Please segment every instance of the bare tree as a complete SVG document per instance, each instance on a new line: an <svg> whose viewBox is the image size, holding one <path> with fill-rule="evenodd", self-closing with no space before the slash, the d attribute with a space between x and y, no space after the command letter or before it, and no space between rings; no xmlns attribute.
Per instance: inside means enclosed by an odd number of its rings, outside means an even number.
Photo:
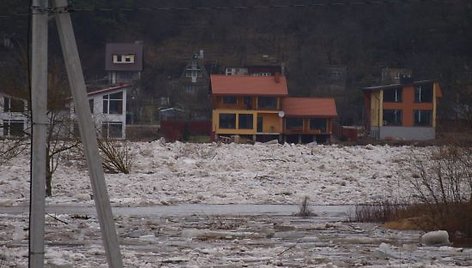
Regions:
<svg viewBox="0 0 472 268"><path fill-rule="evenodd" d="M472 237L472 150L471 147L449 145L439 148L435 151L429 154L417 157L410 162L413 168L413 172L412 176L407 178L411 183L415 192L415 199L427 207L422 211L429 221L428 225L438 228L443 228L449 231L451 235L455 236L457 232L461 233L467 237Z"/></svg>
<svg viewBox="0 0 472 268"><path fill-rule="evenodd" d="M73 137L73 122L67 109L68 97L68 87L64 71L60 62L53 57L50 61L48 80L48 113L49 125L47 134L46 155L46 196L52 196L52 178L60 163L63 154L73 148L77 148L80 144L79 140ZM7 75L3 76L2 80L8 89L4 94L11 94L11 99L15 99L20 101L31 102L27 93L29 88L27 71L28 67L25 50L19 48L11 63L11 67ZM8 135L7 139L3 140L0 147L0 154L4 160L10 159L27 150L30 145L30 126L22 129L21 133L16 131L15 135ZM14 112L26 122L31 122L31 111L26 107L31 107L31 105L25 105L25 108ZM3 112L5 107L0 107Z"/></svg>

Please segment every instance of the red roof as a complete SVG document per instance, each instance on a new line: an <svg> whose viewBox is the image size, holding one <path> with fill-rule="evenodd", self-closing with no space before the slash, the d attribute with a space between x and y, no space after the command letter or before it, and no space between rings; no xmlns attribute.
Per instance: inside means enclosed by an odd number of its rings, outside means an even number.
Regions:
<svg viewBox="0 0 472 268"><path fill-rule="evenodd" d="M283 98L282 104L283 110L286 116L296 117L309 117L307 116L316 117L333 117L337 116L335 101L333 98L327 98L291 97Z"/></svg>
<svg viewBox="0 0 472 268"><path fill-rule="evenodd" d="M132 85L128 84L120 84L105 88L104 88L88 92L87 95L90 96L98 95L103 94L110 93L116 91L118 91L124 88L128 88Z"/></svg>
<svg viewBox="0 0 472 268"><path fill-rule="evenodd" d="M285 76L242 76L210 75L212 95L235 95L280 96L284 96L288 95L287 82Z"/></svg>

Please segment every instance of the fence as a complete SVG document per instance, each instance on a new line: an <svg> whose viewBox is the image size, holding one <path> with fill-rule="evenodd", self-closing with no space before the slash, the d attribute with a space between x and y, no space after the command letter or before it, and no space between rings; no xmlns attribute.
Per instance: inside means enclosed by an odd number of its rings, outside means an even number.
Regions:
<svg viewBox="0 0 472 268"><path fill-rule="evenodd" d="M161 120L160 127L160 135L166 139L167 141L186 140L191 136L211 136L211 121L201 120L203 121L196 121L174 120Z"/></svg>

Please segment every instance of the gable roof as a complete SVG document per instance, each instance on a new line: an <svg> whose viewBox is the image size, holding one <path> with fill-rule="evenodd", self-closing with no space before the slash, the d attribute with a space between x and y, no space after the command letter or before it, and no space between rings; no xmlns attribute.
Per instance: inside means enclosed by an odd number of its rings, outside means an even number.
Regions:
<svg viewBox="0 0 472 268"><path fill-rule="evenodd" d="M329 117L336 117L337 115L335 100L332 98L320 98L298 97L285 97L282 102L282 108L286 116L291 117Z"/></svg>
<svg viewBox="0 0 472 268"><path fill-rule="evenodd" d="M104 88L93 88L87 87L87 97L91 97L95 96L108 94L126 90L126 89L131 88L131 84L117 84L119 85L115 85ZM68 97L67 99L68 101L72 101L72 97Z"/></svg>
<svg viewBox="0 0 472 268"><path fill-rule="evenodd" d="M274 96L284 96L288 95L287 82L285 76L242 76L210 75L211 85L211 90L213 95L229 95ZM275 79L279 79L278 83Z"/></svg>
<svg viewBox="0 0 472 268"><path fill-rule="evenodd" d="M97 95L101 95L110 93L122 91L122 89L130 88L132 86L129 84L119 84L121 85L117 85L106 88L104 88L88 92L87 95L89 97Z"/></svg>

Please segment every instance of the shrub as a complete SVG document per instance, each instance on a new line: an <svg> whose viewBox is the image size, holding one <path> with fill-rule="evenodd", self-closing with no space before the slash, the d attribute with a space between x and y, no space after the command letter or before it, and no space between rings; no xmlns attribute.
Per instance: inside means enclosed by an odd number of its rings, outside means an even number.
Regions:
<svg viewBox="0 0 472 268"><path fill-rule="evenodd" d="M302 217L307 217L316 216L316 214L311 211L309 207L309 200L308 196L305 196L300 206L299 212L294 215Z"/></svg>
<svg viewBox="0 0 472 268"><path fill-rule="evenodd" d="M102 155L102 163L103 167L107 172L112 173L120 173L129 174L131 170L133 162L133 158L130 152L129 145L127 141L115 141L107 139L101 139L98 143L99 148Z"/></svg>
<svg viewBox="0 0 472 268"><path fill-rule="evenodd" d="M426 231L441 229L448 231L452 241L456 244L468 243L468 245L472 240L472 148L451 145L439 148L431 153L415 156L409 161L412 174L405 174L405 179L411 183L414 191L413 199L406 205L393 204L385 201L380 203L356 206L355 220L359 221L382 222L390 222L387 226L394 227L405 226L411 228L417 228Z"/></svg>
<svg viewBox="0 0 472 268"><path fill-rule="evenodd" d="M370 204L364 204L356 205L354 213L355 221L364 222L378 222L385 223L385 222L397 219L400 213L399 211L405 207L399 204L392 203L388 201L381 201L383 202L378 202Z"/></svg>

